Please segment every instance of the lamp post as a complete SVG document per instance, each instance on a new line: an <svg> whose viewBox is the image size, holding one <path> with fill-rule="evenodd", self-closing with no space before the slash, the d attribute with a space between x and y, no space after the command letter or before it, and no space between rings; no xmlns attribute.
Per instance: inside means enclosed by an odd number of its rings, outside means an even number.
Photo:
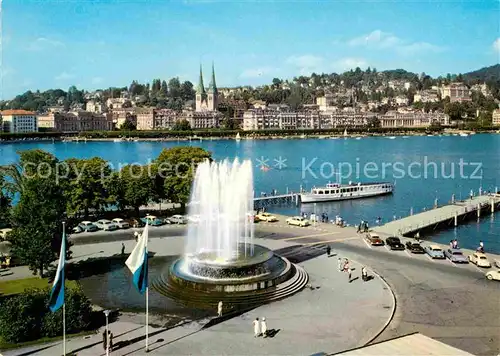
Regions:
<svg viewBox="0 0 500 356"><path fill-rule="evenodd" d="M109 310L105 310L102 312L104 312L106 320L106 356L109 356L109 346L110 342L109 337L109 326L108 319L110 311Z"/></svg>
<svg viewBox="0 0 500 356"><path fill-rule="evenodd" d="M316 226L316 203L314 203L314 215L313 226Z"/></svg>

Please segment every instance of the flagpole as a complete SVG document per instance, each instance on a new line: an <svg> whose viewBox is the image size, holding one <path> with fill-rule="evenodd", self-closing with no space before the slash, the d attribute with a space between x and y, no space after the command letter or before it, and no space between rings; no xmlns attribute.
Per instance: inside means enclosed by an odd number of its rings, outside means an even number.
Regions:
<svg viewBox="0 0 500 356"><path fill-rule="evenodd" d="M66 356L66 332L65 313L65 300L63 302L63 356ZM63 234L62 238L65 239L65 222L63 222ZM66 254L66 252L65 250L60 252ZM60 242L65 245L65 241ZM63 275L63 278L65 278L65 272ZM64 255L64 260L66 257L66 255ZM65 299L65 295L64 298Z"/></svg>
<svg viewBox="0 0 500 356"><path fill-rule="evenodd" d="M148 348L149 320L149 278L148 257L148 235L150 234L147 234L145 243L146 251L146 268L147 274L146 279L147 277L146 290L146 338L145 351L148 352ZM147 224L145 228L148 228Z"/></svg>

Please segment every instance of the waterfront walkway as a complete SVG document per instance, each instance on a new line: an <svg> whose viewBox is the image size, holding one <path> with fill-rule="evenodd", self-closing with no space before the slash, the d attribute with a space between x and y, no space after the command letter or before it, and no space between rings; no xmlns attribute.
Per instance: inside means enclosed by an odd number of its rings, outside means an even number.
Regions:
<svg viewBox="0 0 500 356"><path fill-rule="evenodd" d="M478 218L483 215L492 213L500 208L500 196L498 195L481 195L468 200L458 201L426 211L389 222L373 229L380 233L397 236L406 236L417 233L422 230L435 229L441 228L445 226L456 226L461 222L474 217Z"/></svg>

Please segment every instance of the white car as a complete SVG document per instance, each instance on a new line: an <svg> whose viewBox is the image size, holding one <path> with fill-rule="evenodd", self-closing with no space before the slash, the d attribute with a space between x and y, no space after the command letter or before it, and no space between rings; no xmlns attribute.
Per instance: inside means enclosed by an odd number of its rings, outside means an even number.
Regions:
<svg viewBox="0 0 500 356"><path fill-rule="evenodd" d="M258 214L257 217L259 220L269 222L276 222L278 221L277 217L269 213L265 212Z"/></svg>
<svg viewBox="0 0 500 356"><path fill-rule="evenodd" d="M114 218L112 221L112 223L116 225L119 229L126 229L130 228L130 223L121 218Z"/></svg>
<svg viewBox="0 0 500 356"><path fill-rule="evenodd" d="M168 218L168 220L173 224L185 224L189 221L188 220L185 216L181 215L174 215Z"/></svg>
<svg viewBox="0 0 500 356"><path fill-rule="evenodd" d="M110 231L117 230L118 228L118 226L110 221L110 220L105 219L101 219L93 223L100 229L106 231Z"/></svg>
<svg viewBox="0 0 500 356"><path fill-rule="evenodd" d="M474 253L468 256L468 260L472 263L478 266L478 267L482 267L487 268L491 267L491 263L490 262L487 258L485 254L477 252Z"/></svg>
<svg viewBox="0 0 500 356"><path fill-rule="evenodd" d="M500 281L500 270L494 270L486 273L485 275L488 280L495 280Z"/></svg>
<svg viewBox="0 0 500 356"><path fill-rule="evenodd" d="M302 227L309 226L310 224L309 220L306 219L300 216L296 216L286 219L286 223L289 225L301 226Z"/></svg>

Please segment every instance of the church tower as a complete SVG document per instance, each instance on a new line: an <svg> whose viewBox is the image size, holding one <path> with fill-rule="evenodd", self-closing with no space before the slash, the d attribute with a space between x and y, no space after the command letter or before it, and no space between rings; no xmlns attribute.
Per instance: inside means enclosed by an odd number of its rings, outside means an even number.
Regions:
<svg viewBox="0 0 500 356"><path fill-rule="evenodd" d="M214 65L212 62L212 74L211 79L208 90L207 101L207 106L209 111L217 111L219 100L218 90L217 89L215 75Z"/></svg>
<svg viewBox="0 0 500 356"><path fill-rule="evenodd" d="M200 67L199 82L196 91L196 110L197 112L201 111L206 110L207 106L207 94L206 94L203 82L203 78L202 67L200 63Z"/></svg>

